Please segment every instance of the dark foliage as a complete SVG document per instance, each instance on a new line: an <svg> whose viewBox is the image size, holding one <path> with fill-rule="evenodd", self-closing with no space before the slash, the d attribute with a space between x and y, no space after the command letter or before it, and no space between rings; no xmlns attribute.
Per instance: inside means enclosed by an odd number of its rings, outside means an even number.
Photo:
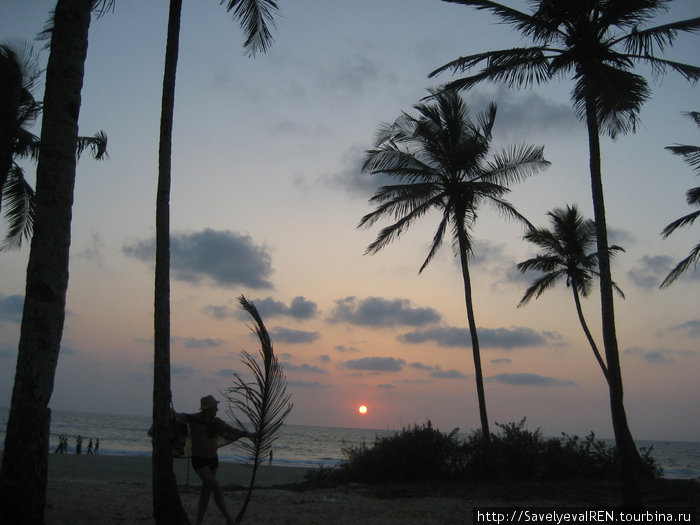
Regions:
<svg viewBox="0 0 700 525"><path fill-rule="evenodd" d="M567 478L616 479L619 474L617 453L614 445L596 439L593 433L581 438L564 434L559 438L544 438L539 429L532 431L525 429L525 418L518 423L496 424L499 431L491 436L491 460L486 455L482 432L475 431L464 440L457 437L458 428L446 435L433 427L429 420L426 424L410 426L389 437L376 437L373 445L362 444L349 446L343 449L346 460L336 469L323 468L307 474L307 483L317 486L328 486L352 482L374 484L436 480L474 481L493 478L519 480L532 479L542 480ZM649 450L642 449L643 471L640 475L650 479L662 474Z"/></svg>

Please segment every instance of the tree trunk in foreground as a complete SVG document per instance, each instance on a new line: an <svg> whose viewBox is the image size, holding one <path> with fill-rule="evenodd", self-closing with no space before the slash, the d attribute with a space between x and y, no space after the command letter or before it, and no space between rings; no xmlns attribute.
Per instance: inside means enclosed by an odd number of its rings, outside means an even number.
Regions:
<svg viewBox="0 0 700 525"><path fill-rule="evenodd" d="M642 463L627 423L623 400L623 386L614 318L613 290L608 245L602 180L599 129L593 101L588 98L586 106L586 118L589 140L590 170L598 253L599 257L601 308L603 337L608 373L608 380L612 422L621 470L623 504L627 506L642 506L643 502L639 485L637 471Z"/></svg>
<svg viewBox="0 0 700 525"><path fill-rule="evenodd" d="M190 524L180 499L176 478L173 471L172 443L173 430L171 426L170 337L170 248L169 204L170 198L172 134L177 60L182 0L170 0L161 114L158 181L156 209L156 243L154 325L153 447L152 464L152 480L154 516L155 522L160 525Z"/></svg>
<svg viewBox="0 0 700 525"><path fill-rule="evenodd" d="M36 189L37 207L27 271L25 298L13 392L6 434L2 468L2 507L0 514L4 523L21 524L43 524L46 495L50 421L49 403L52 393L64 322L68 276L72 210L76 165L76 145L84 68L87 51L92 0L59 0L56 6L46 77L40 155L38 160Z"/></svg>

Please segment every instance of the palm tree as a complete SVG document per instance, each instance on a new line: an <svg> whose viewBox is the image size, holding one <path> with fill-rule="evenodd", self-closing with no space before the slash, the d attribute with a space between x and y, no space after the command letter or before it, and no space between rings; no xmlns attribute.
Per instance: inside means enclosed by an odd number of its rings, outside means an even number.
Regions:
<svg viewBox="0 0 700 525"><path fill-rule="evenodd" d="M685 162L691 166L696 173L696 175L700 175L700 146L686 145L675 145L666 147L670 151L675 154L682 156ZM660 286L662 288L667 287L674 281L693 264L696 264L700 258L700 242L691 251L687 257L680 261L664 280ZM700 214L700 209L682 217L674 221L665 227L662 233L663 238L666 238L678 228L691 225ZM688 190L686 194L686 202L691 206L700 207L700 187L696 187ZM700 128L700 112L687 112L686 115L692 118Z"/></svg>
<svg viewBox="0 0 700 525"><path fill-rule="evenodd" d="M18 47L0 43L0 137L0 204L5 203L4 214L8 227L5 239L0 242L0 251L19 249L23 239L31 238L36 207L34 190L25 178L23 169L16 161L28 157L35 161L38 160L41 142L39 138L27 129L41 114L42 104L36 101L33 95L33 90L39 74L39 67L37 57L29 45ZM79 158L84 150L89 148L95 159L99 160L107 157L107 135L101 131L90 137L77 137L76 157Z"/></svg>
<svg viewBox="0 0 700 525"><path fill-rule="evenodd" d="M598 266L598 253L591 251L595 244L595 223L591 220L586 220L581 216L577 207L575 205L555 209L547 214L550 219L551 229L537 228L529 230L523 238L541 248L543 252L535 257L522 262L517 265L518 270L524 273L530 271L543 272L526 291L518 306L523 307L533 298L537 299L547 290L564 278L567 288L571 288L580 324L606 380L608 382L608 370L585 320L582 310L580 296L587 297L591 290L594 277L599 277ZM618 246L614 245L608 248L611 254L624 250ZM624 298L622 290L613 282L614 289Z"/></svg>
<svg viewBox="0 0 700 525"><path fill-rule="evenodd" d="M700 68L658 57L657 53L672 45L679 32L694 32L700 29L700 17L647 28L647 23L657 14L667 10L668 0L627 0L623 2L612 0L543 0L531 2L537 9L528 14L489 0L443 0L491 11L501 20L516 27L534 45L480 53L459 58L432 72L430 77L445 71L470 71L481 64L483 68L475 74L447 83L450 89L466 89L482 81L503 82L510 87L531 86L572 74L575 83L572 95L576 115L587 124L592 194L599 259L603 339L609 374L609 386L612 420L617 446L620 450L624 504L635 505L642 503L634 472L636 468L638 455L634 443L626 438L630 436L623 401L623 388L616 331L600 156L600 134L605 131L611 138L635 130L641 105L650 96L650 90L644 77L632 71L637 64L649 65L656 75L662 75L668 67L694 83L700 76Z"/></svg>
<svg viewBox="0 0 700 525"><path fill-rule="evenodd" d="M172 432L170 418L172 400L170 378L170 215L169 207L171 179L171 155L176 73L178 57L182 0L170 0L160 127L158 180L156 207L156 253L155 276L153 424L154 431L152 464L154 516L156 523L171 525L190 523L180 501L175 477L172 469L173 461L171 455ZM268 49L272 39L269 25L277 6L275 0L222 0L228 12L233 11L234 17L239 20L246 33L245 47L251 55Z"/></svg>
<svg viewBox="0 0 700 525"><path fill-rule="evenodd" d="M94 9L106 8L110 1L80 0L57 0L50 31L50 55L48 60L39 155L37 169L36 216L27 269L25 297L13 392L7 425L1 475L0 512L3 522L21 524L42 524L46 497L50 418L49 402L51 397L63 328L68 277L71 217L75 178L79 112L91 14Z"/></svg>
<svg viewBox="0 0 700 525"><path fill-rule="evenodd" d="M493 104L472 122L466 104L456 91L433 92L434 103L416 105L417 117L404 113L393 124L381 126L374 149L368 150L362 170L374 174L384 174L396 179L400 184L381 187L370 200L377 208L362 218L358 227L370 227L385 216L395 219L395 223L382 229L377 238L367 249L368 254L377 253L400 235L418 219L433 210L439 211L442 217L432 241L432 246L419 272L423 271L438 251L449 228L460 257L468 322L471 337L482 433L488 448L490 440L478 338L472 298L469 258L473 248L471 231L475 225L478 209L484 204L490 204L506 216L529 224L504 197L509 191L507 185L532 175L550 164L543 157L543 147L527 146L514 146L487 159L497 107Z"/></svg>

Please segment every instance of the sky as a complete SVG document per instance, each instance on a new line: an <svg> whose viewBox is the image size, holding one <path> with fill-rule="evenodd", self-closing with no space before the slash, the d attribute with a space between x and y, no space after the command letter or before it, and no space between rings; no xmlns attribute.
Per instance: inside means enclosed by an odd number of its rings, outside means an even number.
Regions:
<svg viewBox="0 0 700 525"><path fill-rule="evenodd" d="M236 299L243 293L259 307L285 371L294 408L287 421L292 424L390 429L431 421L437 429L469 432L480 425L460 268L449 243L419 276L440 217L428 216L376 256L363 254L380 229L356 229L360 218L371 210L368 200L381 181L360 171L361 161L382 122L391 122L451 75L428 79L429 72L458 56L523 44L519 36L486 12L433 0L282 1L271 50L250 59L243 50L243 32L217 1L184 0L174 122L171 212L172 391L176 411L196 411L201 397L210 393L222 399L235 372L244 374L240 351L259 351ZM98 162L86 156L79 163L76 183L66 320L51 406L55 409L130 414L150 414L153 365L153 279L158 133L168 2L119 0L113 13L92 20L80 118L82 136L104 129L109 138L109 159ZM659 233L667 223L689 212L684 193L698 182L689 166L663 148L673 144L698 144L698 128L682 112L700 109L699 90L672 73L658 80L642 69L651 82L653 96L643 107L637 133L601 142L606 203L611 240L627 250L613 260L613 277L627 297L616 301L616 319L628 419L635 438L700 441L697 401L700 397L700 272L692 270L666 290L657 288L667 273L697 242L697 227L680 230L664 241ZM577 319L571 292L562 284L522 308L516 306L534 276L517 273L516 264L535 255L536 250L522 239L523 228L484 207L473 230L475 250L470 262L476 319L482 350L487 406L492 427L527 417L527 427L544 433L612 436L607 387ZM523 143L544 145L550 168L511 189L509 201L536 226L547 226L547 211L574 203L592 218L585 126L575 118L569 98L572 83L565 81L518 92L487 83L463 95L474 115L497 102L493 151ZM29 248L28 242L20 251L0 254L0 406L10 406ZM0 41L31 40L43 28L54 1L4 0L0 5ZM681 35L666 58L700 65L697 35ZM595 289L582 308L600 347L600 301ZM695 0L678 0L660 22L700 16ZM28 179L34 180L35 166L25 163Z"/></svg>

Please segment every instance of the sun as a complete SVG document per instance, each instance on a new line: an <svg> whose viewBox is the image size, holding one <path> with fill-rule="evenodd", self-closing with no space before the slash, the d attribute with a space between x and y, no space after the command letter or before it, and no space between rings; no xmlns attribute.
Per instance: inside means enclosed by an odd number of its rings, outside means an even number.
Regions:
<svg viewBox="0 0 700 525"><path fill-rule="evenodd" d="M359 413L364 415L365 414L368 412L368 407L365 405L361 405L358 409L358 411Z"/></svg>

